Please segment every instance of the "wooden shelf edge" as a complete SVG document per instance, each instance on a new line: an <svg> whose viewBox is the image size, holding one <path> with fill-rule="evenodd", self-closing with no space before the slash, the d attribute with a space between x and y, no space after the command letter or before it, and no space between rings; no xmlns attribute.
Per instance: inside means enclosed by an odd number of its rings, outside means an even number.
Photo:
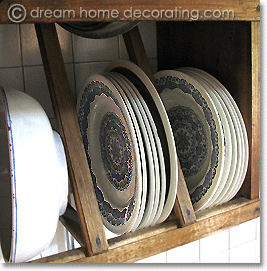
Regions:
<svg viewBox="0 0 267 271"><path fill-rule="evenodd" d="M124 21L129 20L177 20L184 21L197 20L201 21L206 20L227 20L252 21L260 19L259 0L242 1L236 0L199 0L183 1L175 0L155 1L145 0L141 2L133 0L126 1L122 0L115 1L111 0L106 1L103 7L98 1L73 1L69 0L63 1L56 1L48 0L42 3L39 0L23 1L27 15L23 23L50 23L76 21L116 21L120 20ZM11 23L7 14L8 8L15 2L12 0L5 0L0 6L0 23ZM98 11L102 9L108 11L104 16L100 14L93 18L93 14L87 15L92 10ZM226 11L233 11L233 16L218 15ZM111 14L112 9L117 11L115 16ZM44 11L50 9L49 15L45 15ZM212 11L217 11L214 16L210 16ZM53 15L54 10L58 10L54 17ZM64 10L70 11L70 13L63 13ZM63 12L60 19L59 11ZM172 13L162 11L172 10ZM204 11L209 11L206 17ZM137 9L140 12L134 13Z"/></svg>
<svg viewBox="0 0 267 271"><path fill-rule="evenodd" d="M154 227L116 238L108 240L110 250L101 254L89 257L86 257L83 248L76 249L68 251L30 262L33 263L65 263L69 262L76 263L131 263L188 243L195 241L208 236L212 234L240 224L256 218L260 216L260 199L248 200L243 198L239 198L217 208L210 209L210 213L206 212L198 213L196 222L183 228L177 228L176 221L169 221Z"/></svg>

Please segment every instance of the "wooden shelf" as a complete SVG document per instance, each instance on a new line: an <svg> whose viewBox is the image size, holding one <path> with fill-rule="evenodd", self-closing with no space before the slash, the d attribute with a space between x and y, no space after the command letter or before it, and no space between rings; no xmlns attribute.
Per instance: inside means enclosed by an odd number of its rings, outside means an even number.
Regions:
<svg viewBox="0 0 267 271"><path fill-rule="evenodd" d="M84 248L76 249L33 261L33 263L64 263L68 262L77 263L131 263L142 259L197 240L208 236L212 234L229 228L258 217L260 212L260 204L259 200L249 200L242 198L238 199L219 207L210 209L198 214L196 222L183 228L177 228L176 221L166 221L160 225L128 234L109 240L109 251L105 253L86 258Z"/></svg>
<svg viewBox="0 0 267 271"><path fill-rule="evenodd" d="M27 12L27 16L24 21L24 23L49 23L61 21L83 21L104 20L108 21L125 20L187 20L187 13L182 13L185 11L199 11L200 16L197 20L207 20L204 16L204 11L208 10L233 11L234 15L230 17L229 20L250 21L259 21L260 17L260 13L259 9L260 1L256 0L243 1L237 0L192 0L188 1L172 0L145 0L141 1L131 0L127 1L121 0L107 0L103 2L92 0L85 1L77 0L54 1L50 0L43 2L36 0L25 0L20 2L25 8ZM94 10L98 11L102 9L110 11L116 9L118 12L118 16L114 17L105 15L105 18L91 19L88 15L85 19L85 13L80 17L80 8L87 11ZM46 18L43 11L42 16L41 15L40 10L72 10L76 17L64 15L70 18ZM7 11L11 4L15 4L13 0L6 0L0 4L0 23L11 23L7 15ZM126 16L124 16L125 11L132 8L132 11L136 10L140 10L141 14L146 11L144 15L138 18L138 12L134 18L129 18L130 13L126 11ZM170 13L167 13L165 17L161 15L161 10L173 10L174 18L170 18ZM155 11L154 18L148 15L154 10L159 10L159 17ZM209 20L227 20L228 18L209 18ZM36 9L39 8L39 12L33 12L34 17L30 16L31 11ZM58 13L56 17L60 17ZM180 15L178 14L184 14L184 16Z"/></svg>
<svg viewBox="0 0 267 271"><path fill-rule="evenodd" d="M42 18L30 18L29 13L23 23L35 23L36 30L50 94L67 158L70 182L74 195L77 211L61 217L61 221L65 226L82 245L82 248L68 251L33 261L33 263L49 262L54 263L72 262L79 263L133 262L199 239L258 217L260 213L259 186L260 166L260 30L259 0L248 1L230 0L221 1L217 0L167 1L155 1L145 0L141 3L133 0L127 2L120 0L115 1L109 0L102 4L95 1L47 1L43 4L36 0L21 1L28 13L35 8L56 10L73 9L77 15L81 5L84 10L117 9L121 15L128 8L144 10L180 8L184 10L199 10L201 15L206 10L233 10L235 15L234 19L226 20L213 18L207 21L200 17L198 21L192 22L179 18L172 19L160 18L157 24L157 42L159 69L170 69L185 66L191 66L203 69L215 76L226 86L236 101L244 118L248 134L250 156L248 170L245 181L237 196L229 202L221 206L194 213L182 172L180 167L179 187L173 212L167 220L162 224L107 240L105 234L82 141L79 130L75 108L71 95L61 51L54 23L63 20ZM137 26L123 36L131 60L141 67L153 82L153 77ZM13 1L6 0L0 4L0 23L10 23L6 12ZM115 20L126 20L120 16ZM84 21L76 16L75 20ZM145 21L150 18L140 18Z"/></svg>

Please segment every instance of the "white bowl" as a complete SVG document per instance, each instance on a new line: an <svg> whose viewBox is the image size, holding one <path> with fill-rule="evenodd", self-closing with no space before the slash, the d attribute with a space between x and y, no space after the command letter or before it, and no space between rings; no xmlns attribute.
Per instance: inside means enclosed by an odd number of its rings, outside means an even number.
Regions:
<svg viewBox="0 0 267 271"><path fill-rule="evenodd" d="M68 178L66 160L62 143L59 135L52 130L48 117L38 102L28 95L17 90L0 88L0 201L0 240L3 254L5 261L14 262L26 262L42 252L51 242L56 231L59 216L65 212L67 204L68 188Z"/></svg>

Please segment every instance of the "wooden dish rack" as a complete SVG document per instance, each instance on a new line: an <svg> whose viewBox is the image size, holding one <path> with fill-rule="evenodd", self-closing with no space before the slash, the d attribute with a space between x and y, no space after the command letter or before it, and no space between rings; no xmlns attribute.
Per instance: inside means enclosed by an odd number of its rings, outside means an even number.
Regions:
<svg viewBox="0 0 267 271"><path fill-rule="evenodd" d="M41 18L35 19L27 16L23 23L35 23L35 26L48 84L60 134L64 144L67 159L70 183L74 193L75 203L77 207L77 214L72 210L74 217L67 215L60 216L60 220L83 247L32 261L34 263L131 263L205 237L216 232L229 228L259 217L260 213L259 189L260 185L260 29L259 0L248 1L228 0L201 0L181 1L175 0L139 1L131 0L126 3L122 0L108 0L103 3L91 0L87 1L77 0L54 1L48 0L43 5L37 0L18 1L29 11L37 7L48 9L71 9L78 13L81 6L86 10L96 9L118 10L120 15L115 20L126 20L122 16L123 12L130 7L134 10L173 9L182 5L183 10L198 10L201 15L206 10L234 10L234 19L217 19L213 18L207 19L200 17L198 21L182 18L158 18L157 27L158 69L173 69L184 66L191 66L205 70L217 78L231 93L238 105L243 116L248 133L250 158L246 177L243 185L236 197L226 204L194 213L184 178L180 167L178 191L173 211L168 219L161 224L107 240L105 234L81 137L76 114L75 106L72 99L62 55L55 26L56 19ZM153 77L138 28L138 26L123 35L130 59L144 70L153 82ZM0 23L10 23L7 14L7 9L15 1L7 0L0 3ZM86 19L72 19L82 21ZM75 218L78 214L79 222Z"/></svg>

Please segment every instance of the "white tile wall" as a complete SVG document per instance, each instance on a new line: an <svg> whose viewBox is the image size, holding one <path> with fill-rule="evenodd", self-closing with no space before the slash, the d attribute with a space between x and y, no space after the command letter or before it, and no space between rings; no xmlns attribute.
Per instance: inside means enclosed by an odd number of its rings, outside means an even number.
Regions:
<svg viewBox="0 0 267 271"><path fill-rule="evenodd" d="M101 40L101 43L99 40L95 39L87 39L74 35L73 38L74 58L74 62L77 63L104 61L108 61L118 59L119 55L118 44L118 37L115 37Z"/></svg>
<svg viewBox="0 0 267 271"><path fill-rule="evenodd" d="M55 120L41 59L34 27L33 25L0 25L0 85L7 87L12 87L28 93L34 97L41 103L49 117L54 128L56 129L57 125ZM202 239L140 261L138 263L234 263L249 262L251 263L260 262L260 219L255 219L228 230L223 231ZM59 37L71 90L75 101L78 94L84 81L90 74L103 72L108 63L113 60L119 58L128 58L128 56L121 36L104 40L88 40L73 35L58 26L57 27ZM144 43L153 71L157 71L157 60L156 33L155 22L146 22L139 25L141 34L143 38ZM41 257L50 254L66 250L65 233L63 227L59 224L57 233L50 247L37 257ZM0 252L0 262L3 262L2 256ZM75 242L76 247L80 246Z"/></svg>
<svg viewBox="0 0 267 271"><path fill-rule="evenodd" d="M200 258L200 241L198 240L193 242L192 242L176 248L167 251L167 263L192 263L199 262Z"/></svg>
<svg viewBox="0 0 267 271"><path fill-rule="evenodd" d="M212 259L214 262L213 255L217 255L216 258L217 260L221 258L219 257L222 256L224 252L228 252L229 248L229 230L225 230L223 231L212 235L207 237L200 240L200 261L203 263L207 263L211 261Z"/></svg>
<svg viewBox="0 0 267 271"><path fill-rule="evenodd" d="M135 263L142 264L158 264L167 263L167 252L164 252L160 253L156 255L140 260Z"/></svg>
<svg viewBox="0 0 267 271"><path fill-rule="evenodd" d="M257 228L256 225L256 220L252 220L252 221L247 222L239 225L230 229L230 249L236 247L245 243L256 239Z"/></svg>
<svg viewBox="0 0 267 271"><path fill-rule="evenodd" d="M250 241L235 247L230 250L230 263L255 263L256 261L256 240L251 240L253 241Z"/></svg>
<svg viewBox="0 0 267 271"><path fill-rule="evenodd" d="M18 25L0 25L0 35L1 39L0 46L0 66L1 68L10 67L14 67L21 66L22 64L21 47L20 40L19 29Z"/></svg>

